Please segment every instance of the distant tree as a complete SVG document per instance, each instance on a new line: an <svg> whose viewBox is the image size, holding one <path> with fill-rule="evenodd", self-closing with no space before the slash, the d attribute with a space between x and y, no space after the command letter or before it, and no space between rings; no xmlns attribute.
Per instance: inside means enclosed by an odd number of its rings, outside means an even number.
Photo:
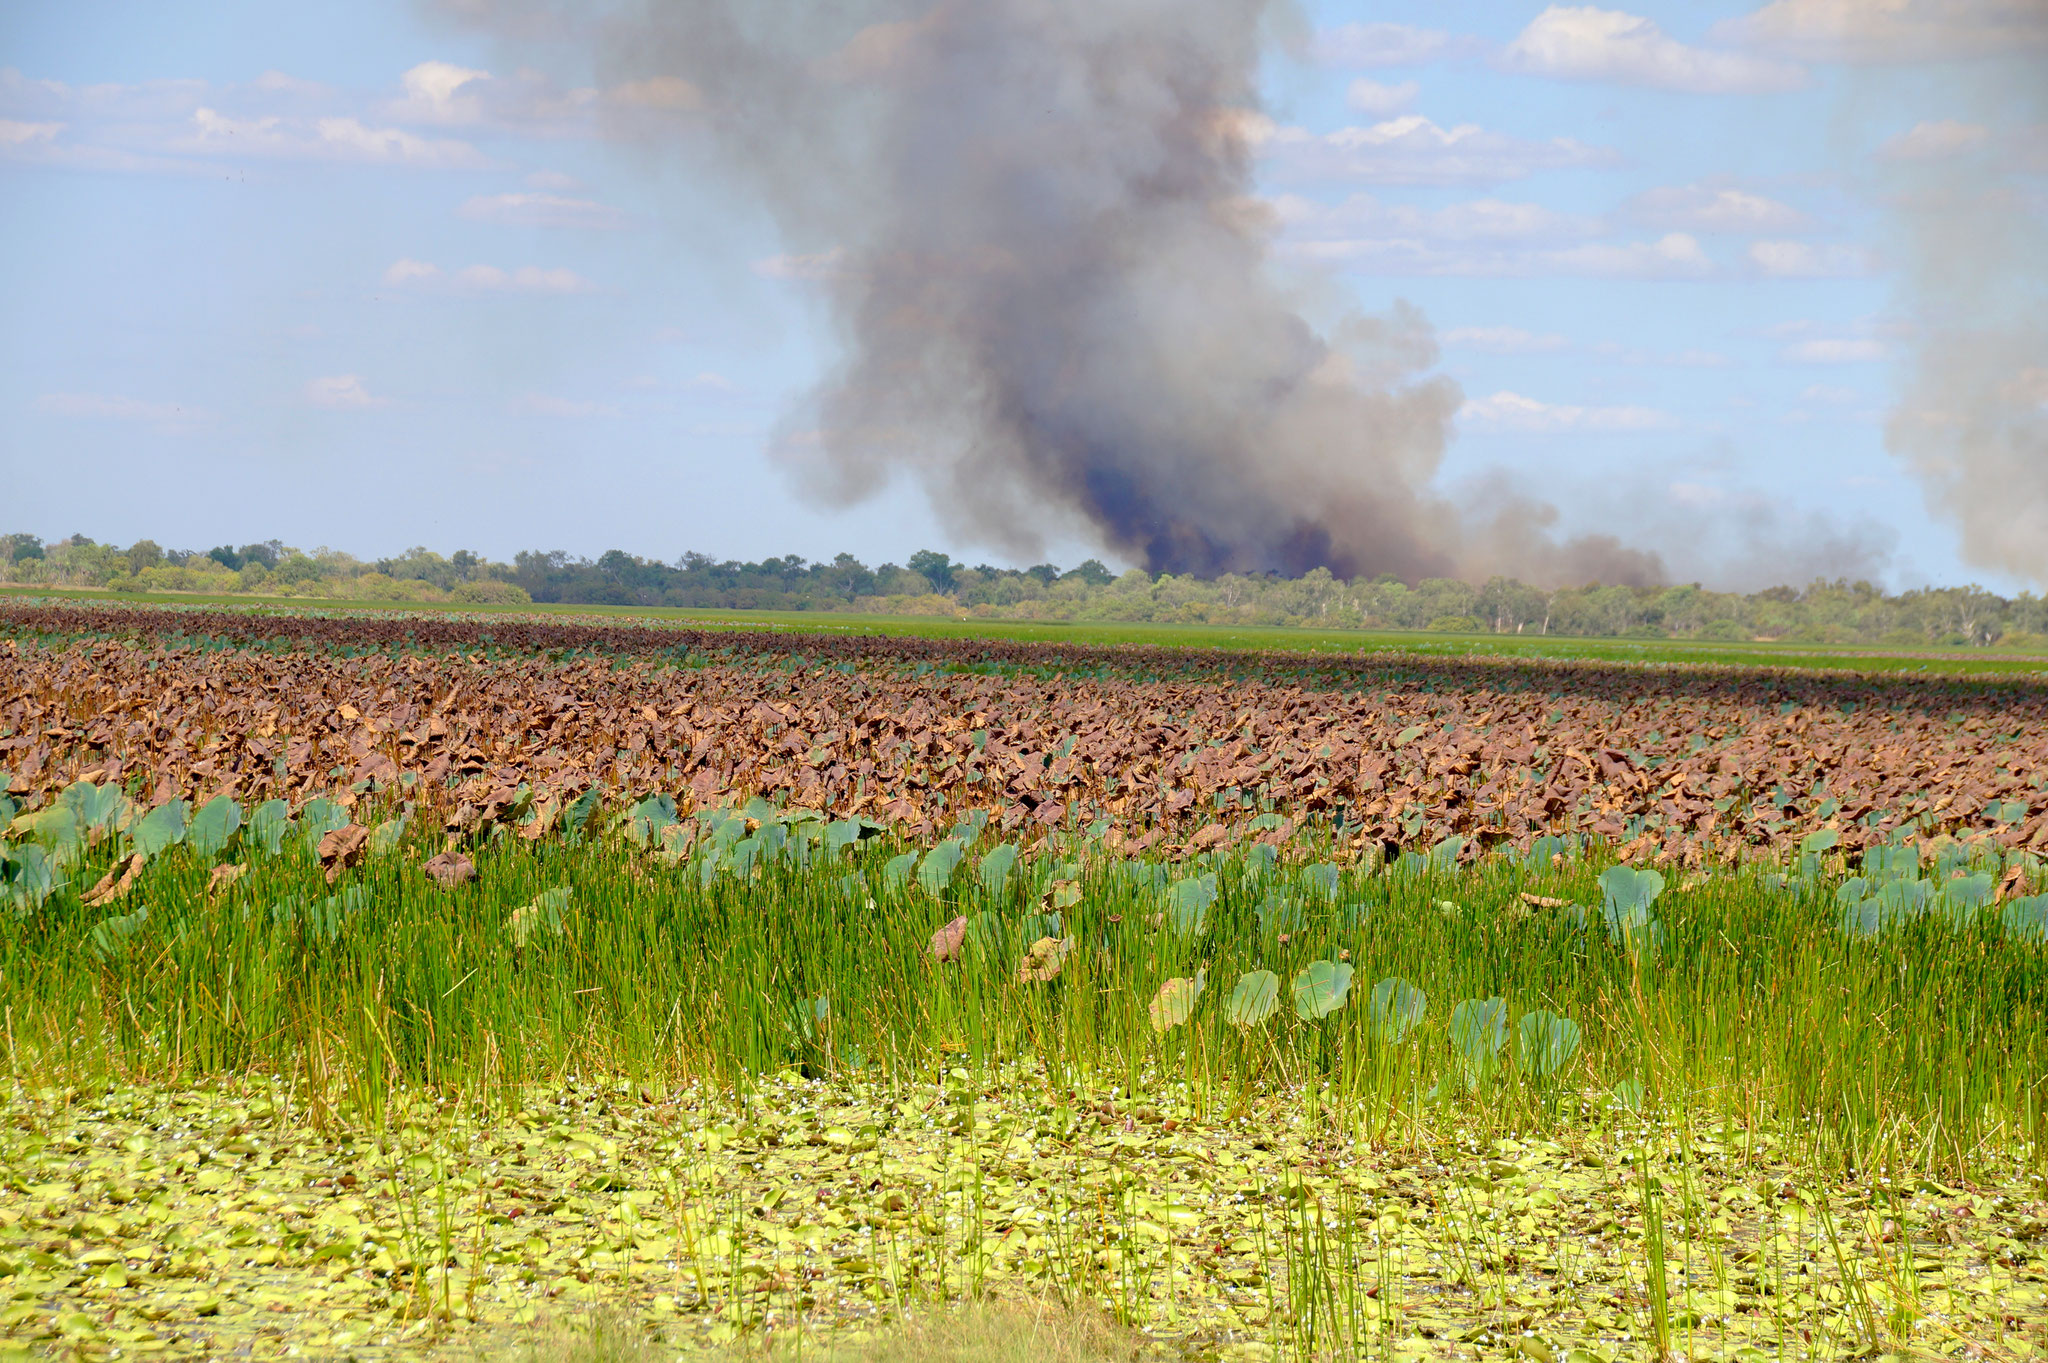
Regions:
<svg viewBox="0 0 2048 1363"><path fill-rule="evenodd" d="M308 585L320 581L325 575L319 563L313 558L302 553L291 552L273 567L273 576L279 581L295 587Z"/></svg>
<svg viewBox="0 0 2048 1363"><path fill-rule="evenodd" d="M821 576L834 596L850 602L861 596L872 594L876 583L876 575L851 553L839 553L829 566L822 569Z"/></svg>
<svg viewBox="0 0 2048 1363"><path fill-rule="evenodd" d="M10 563L45 558L44 544L38 536L25 533L13 533L0 540L0 559Z"/></svg>
<svg viewBox="0 0 2048 1363"><path fill-rule="evenodd" d="M280 541L274 539L260 543L243 545L239 550L240 566L245 566L250 563L259 563L269 570L275 570L287 554L286 546Z"/></svg>
<svg viewBox="0 0 2048 1363"><path fill-rule="evenodd" d="M206 556L230 571L239 571L244 565L244 558L230 546L222 545L209 550Z"/></svg>
<svg viewBox="0 0 2048 1363"><path fill-rule="evenodd" d="M1026 576L1031 577L1048 586L1057 581L1061 576L1061 571L1056 565L1049 563L1042 563L1023 570Z"/></svg>
<svg viewBox="0 0 2048 1363"><path fill-rule="evenodd" d="M1543 594L1511 578L1496 576L1488 581L1478 594L1473 614L1495 633L1519 633L1528 625L1542 621L1547 600Z"/></svg>
<svg viewBox="0 0 2048 1363"><path fill-rule="evenodd" d="M1116 576L1099 560L1090 558L1065 574L1065 578L1078 580L1091 588L1098 588L1106 586L1116 580Z"/></svg>
<svg viewBox="0 0 2048 1363"><path fill-rule="evenodd" d="M130 571L137 574L160 565L164 559L164 551L154 540L144 539L138 541L126 551L126 558Z"/></svg>
<svg viewBox="0 0 2048 1363"><path fill-rule="evenodd" d="M945 594L953 590L956 567L946 553L927 549L912 554L907 562L907 568L925 578L936 593Z"/></svg>

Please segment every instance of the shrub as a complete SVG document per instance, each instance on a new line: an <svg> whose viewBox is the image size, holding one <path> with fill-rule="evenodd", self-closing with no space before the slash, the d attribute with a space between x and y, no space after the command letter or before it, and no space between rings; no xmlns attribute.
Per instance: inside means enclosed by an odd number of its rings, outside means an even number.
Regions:
<svg viewBox="0 0 2048 1363"><path fill-rule="evenodd" d="M454 602L466 604L511 606L532 604L532 599L528 592L515 584L494 580L482 580L461 583L454 588L449 599Z"/></svg>

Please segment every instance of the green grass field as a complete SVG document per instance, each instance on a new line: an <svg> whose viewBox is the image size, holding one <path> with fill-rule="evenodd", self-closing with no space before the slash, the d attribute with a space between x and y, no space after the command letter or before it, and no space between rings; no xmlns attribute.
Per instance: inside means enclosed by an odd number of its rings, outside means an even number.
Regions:
<svg viewBox="0 0 2048 1363"><path fill-rule="evenodd" d="M400 603L296 598L120 593L0 586L0 596L78 601L312 611L432 614L439 613L592 618L717 627L739 627L934 638L1324 653L1395 652L1430 657L1486 657L1914 673L1949 676L2048 675L2048 657L1991 650L1931 646L1911 650L1773 642L1743 642L1276 628L1095 622L1039 622L798 612L701 610L659 607L592 606L442 607Z"/></svg>
<svg viewBox="0 0 2048 1363"><path fill-rule="evenodd" d="M119 802L87 792L14 830L42 850L42 897L17 873L0 949L8 1069L0 1253L12 1293L0 1337L55 1350L469 1357L602 1312L669 1354L832 1339L976 1300L1059 1301L1106 1312L1164 1354L1201 1358L1521 1357L1528 1359L2048 1355L2048 1218L2041 1142L2048 1075L2048 902L1994 898L2010 857L1949 844L1852 869L1816 852L1790 878L1758 869L1664 878L1558 844L1469 864L1412 855L1385 869L1315 839L1167 865L1102 856L1068 833L1021 847L971 824L929 849L767 807L672 825L646 810L598 809L560 840L474 842L474 879L445 887L422 870L442 834L372 813L366 859L324 874L315 847L341 810L120 826Z"/></svg>

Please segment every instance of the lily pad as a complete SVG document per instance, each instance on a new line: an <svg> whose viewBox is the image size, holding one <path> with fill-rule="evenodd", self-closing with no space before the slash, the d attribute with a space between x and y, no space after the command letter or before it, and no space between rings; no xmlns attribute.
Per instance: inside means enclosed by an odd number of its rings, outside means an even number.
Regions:
<svg viewBox="0 0 2048 1363"><path fill-rule="evenodd" d="M1536 1010L1524 1015L1517 1025L1517 1058L1523 1072L1537 1079L1548 1079L1563 1069L1580 1047L1581 1029L1573 1020L1545 1010Z"/></svg>
<svg viewBox="0 0 2048 1363"><path fill-rule="evenodd" d="M1294 977L1291 988L1296 1014L1303 1020L1317 1020L1344 1007L1353 975L1353 967L1346 963L1318 960L1309 964Z"/></svg>
<svg viewBox="0 0 2048 1363"><path fill-rule="evenodd" d="M238 802L226 795L220 795L207 802L195 813L185 834L185 845L203 859L211 859L223 851L243 824L243 810Z"/></svg>
<svg viewBox="0 0 2048 1363"><path fill-rule="evenodd" d="M1427 996L1419 989L1399 977L1386 977L1375 983L1369 997L1368 1018L1381 1040L1389 1044L1399 1044L1427 1013Z"/></svg>
<svg viewBox="0 0 2048 1363"><path fill-rule="evenodd" d="M1162 1034L1187 1022L1206 983L1206 971L1198 971L1193 978L1174 977L1164 982L1149 1007L1150 1022L1155 1032Z"/></svg>
<svg viewBox="0 0 2048 1363"><path fill-rule="evenodd" d="M1239 979L1226 1003L1225 1018L1235 1026L1246 1028L1263 1023L1277 1011L1280 981L1273 971L1261 969L1246 973Z"/></svg>

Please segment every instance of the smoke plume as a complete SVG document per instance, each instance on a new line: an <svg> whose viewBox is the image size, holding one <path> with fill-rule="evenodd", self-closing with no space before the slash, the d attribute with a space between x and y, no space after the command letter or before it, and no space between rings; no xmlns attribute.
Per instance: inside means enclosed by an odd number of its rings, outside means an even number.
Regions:
<svg viewBox="0 0 2048 1363"><path fill-rule="evenodd" d="M1952 157L1912 174L1899 204L1907 296L1915 321L1914 357L1909 376L1887 423L1887 445L1920 479L1930 510L1956 527L1965 562L2040 585L2048 584L2048 216L2038 187L2031 195L1993 151Z"/></svg>
<svg viewBox="0 0 2048 1363"><path fill-rule="evenodd" d="M1316 326L1330 299L1293 291L1266 268L1275 222L1251 191L1259 58L1293 16L1285 0L696 0L575 6L515 0L441 0L445 8L509 34L593 43L608 84L668 90L696 114L715 162L773 213L788 251L775 268L814 279L828 294L844 357L781 431L776 452L808 496L853 502L906 473L920 481L940 517L960 536L1026 556L1051 535L1082 535L1154 571L1449 575L1512 570L1537 579L1658 580L1657 558L1608 540L1560 542L1551 507L1517 501L1472 519L1432 489L1461 392L1440 375L1428 321L1404 304L1381 316L1340 315Z"/></svg>
<svg viewBox="0 0 2048 1363"><path fill-rule="evenodd" d="M1952 55L1967 59L1933 70L1936 83L1955 115L1922 123L1889 142L1883 152L1903 307L1913 329L1911 365L1886 424L1887 447L1920 481L1929 510L1957 528L1964 562L2041 586L2048 585L2048 7L2037 0L1976 0L1944 6L1919 1L1890 7L1895 21L1917 23L1910 49L1870 54L1861 51L1886 33L1849 23L1817 34L1849 60ZM1865 98L1882 99L1889 76L1871 79Z"/></svg>

